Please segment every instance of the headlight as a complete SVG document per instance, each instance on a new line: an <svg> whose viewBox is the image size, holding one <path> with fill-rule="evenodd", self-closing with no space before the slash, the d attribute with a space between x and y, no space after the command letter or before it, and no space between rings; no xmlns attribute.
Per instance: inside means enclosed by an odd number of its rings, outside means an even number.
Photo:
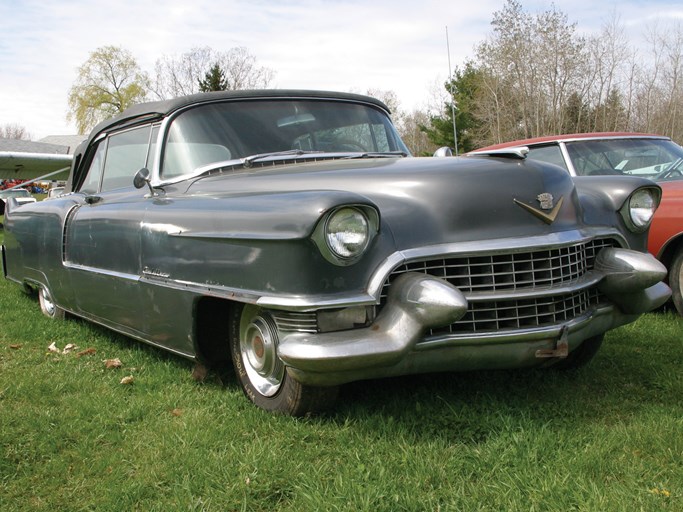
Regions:
<svg viewBox="0 0 683 512"><path fill-rule="evenodd" d="M359 256L366 249L369 239L369 225L368 220L364 214L358 209L350 207L343 207L332 214L327 221L325 231L325 237L327 245L334 255L345 260L353 259Z"/></svg>
<svg viewBox="0 0 683 512"><path fill-rule="evenodd" d="M648 228L652 220L654 214L659 204L660 194L658 189L648 188L643 188L633 193L627 203L627 223L632 230L638 232L643 231Z"/></svg>
<svg viewBox="0 0 683 512"><path fill-rule="evenodd" d="M321 219L313 233L312 238L326 260L338 266L347 266L356 263L366 251L379 229L379 213L373 206L359 204L340 206L326 213Z"/></svg>

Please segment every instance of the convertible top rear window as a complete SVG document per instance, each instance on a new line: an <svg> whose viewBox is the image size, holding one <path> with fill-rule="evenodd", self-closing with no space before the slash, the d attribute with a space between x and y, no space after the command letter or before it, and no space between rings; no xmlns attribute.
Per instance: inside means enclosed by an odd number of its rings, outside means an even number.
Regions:
<svg viewBox="0 0 683 512"><path fill-rule="evenodd" d="M332 152L372 152L407 151L394 129L388 117L379 109L366 105L335 101L315 100L289 100L240 101L201 105L183 112L172 121L164 150L161 175L165 179L191 173L197 168L217 162L271 152L294 150Z"/></svg>

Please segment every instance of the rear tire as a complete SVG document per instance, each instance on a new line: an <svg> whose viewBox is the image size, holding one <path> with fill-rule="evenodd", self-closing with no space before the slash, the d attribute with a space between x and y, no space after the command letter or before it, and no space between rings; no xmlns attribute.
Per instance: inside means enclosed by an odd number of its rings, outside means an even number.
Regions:
<svg viewBox="0 0 683 512"><path fill-rule="evenodd" d="M563 370L573 370L581 368L590 362L599 350L604 339L604 334L585 339L581 345L568 354L568 356L551 367L553 368Z"/></svg>
<svg viewBox="0 0 683 512"><path fill-rule="evenodd" d="M683 248L679 248L671 264L668 278L672 293L672 300L679 315L683 316Z"/></svg>
<svg viewBox="0 0 683 512"><path fill-rule="evenodd" d="M65 310L56 305L52 300L51 296L49 292L46 287L40 287L38 294L39 298L40 307L43 314L49 318L57 320L61 320L65 319L66 314Z"/></svg>
<svg viewBox="0 0 683 512"><path fill-rule="evenodd" d="M277 355L278 335L274 320L269 313L254 305L239 305L231 309L230 328L230 349L236 375L245 394L255 405L267 411L295 416L301 416L322 411L329 408L334 402L338 393L338 387L320 387L305 385L291 377L284 364Z"/></svg>

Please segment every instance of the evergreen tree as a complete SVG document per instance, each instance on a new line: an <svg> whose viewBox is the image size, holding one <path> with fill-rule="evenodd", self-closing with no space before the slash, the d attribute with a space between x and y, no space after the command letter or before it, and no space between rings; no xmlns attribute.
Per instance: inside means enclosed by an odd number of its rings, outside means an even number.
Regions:
<svg viewBox="0 0 683 512"><path fill-rule="evenodd" d="M220 91L228 90L228 86L225 74L217 62L215 63L205 75L204 79L199 79L199 88L201 92Z"/></svg>
<svg viewBox="0 0 683 512"><path fill-rule="evenodd" d="M472 62L468 62L463 69L455 69L453 80L445 84L446 90L451 94L455 104L455 112L458 152L463 153L475 149L474 136L478 124L474 114L476 103L476 98L482 79L482 72ZM442 115L431 117L429 126L420 126L421 130L426 133L430 141L437 146L447 146L455 149L452 108L451 102L446 102Z"/></svg>

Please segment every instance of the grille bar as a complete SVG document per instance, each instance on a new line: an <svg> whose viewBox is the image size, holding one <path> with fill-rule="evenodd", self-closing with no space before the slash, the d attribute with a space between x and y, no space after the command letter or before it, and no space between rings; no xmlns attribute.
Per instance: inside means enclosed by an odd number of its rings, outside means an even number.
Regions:
<svg viewBox="0 0 683 512"><path fill-rule="evenodd" d="M616 246L612 240L599 239L569 246L533 251L490 255L456 256L409 262L396 268L391 274L383 286L382 299L386 297L391 281L404 272L420 272L444 279L460 289L463 293L509 291L566 285L580 278L593 268L596 255L602 248Z"/></svg>

